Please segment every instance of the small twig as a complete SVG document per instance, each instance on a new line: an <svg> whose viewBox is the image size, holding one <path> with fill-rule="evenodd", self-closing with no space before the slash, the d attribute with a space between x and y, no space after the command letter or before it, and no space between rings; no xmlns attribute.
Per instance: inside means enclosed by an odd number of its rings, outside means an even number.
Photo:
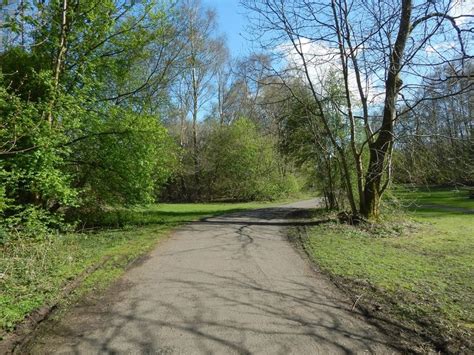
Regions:
<svg viewBox="0 0 474 355"><path fill-rule="evenodd" d="M358 296L357 297L351 308L351 311L355 311L354 310L360 300L363 296L365 294L362 294Z"/></svg>

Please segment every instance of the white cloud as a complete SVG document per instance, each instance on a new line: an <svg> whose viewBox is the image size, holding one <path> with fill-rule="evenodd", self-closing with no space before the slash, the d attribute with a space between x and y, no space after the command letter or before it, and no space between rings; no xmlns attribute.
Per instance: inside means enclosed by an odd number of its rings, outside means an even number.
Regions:
<svg viewBox="0 0 474 355"><path fill-rule="evenodd" d="M456 49L458 46L456 42L452 41L447 41L445 42L441 42L436 44L432 44L428 45L425 49L425 52L429 54L434 54L447 51L448 50Z"/></svg>
<svg viewBox="0 0 474 355"><path fill-rule="evenodd" d="M453 17L457 17L465 15L471 15L471 17L474 13L474 0L454 0L451 8L449 12L449 15ZM466 16L455 19L457 25L460 26L469 22L470 18Z"/></svg>
<svg viewBox="0 0 474 355"><path fill-rule="evenodd" d="M324 84L332 73L340 73L342 79L342 67L338 48L330 47L321 42L314 42L307 39L301 39L296 48L292 43L290 43L280 46L279 50L283 53L286 61L291 69L304 80L308 81L304 72L304 62L306 62L307 66L308 75L314 87L317 91L319 95L323 96L326 94ZM381 99L380 91L376 89L373 78L372 78L360 71L362 85L364 93L368 98L369 102L378 103ZM348 78L349 88L354 97L360 98L359 94L355 71L353 68L349 68ZM304 61L302 57L300 53L304 55ZM342 81L340 85L344 85Z"/></svg>

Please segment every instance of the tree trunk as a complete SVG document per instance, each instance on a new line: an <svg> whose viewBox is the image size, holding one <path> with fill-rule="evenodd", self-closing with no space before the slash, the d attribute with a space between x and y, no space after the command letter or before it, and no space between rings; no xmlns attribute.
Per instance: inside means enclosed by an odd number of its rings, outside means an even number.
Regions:
<svg viewBox="0 0 474 355"><path fill-rule="evenodd" d="M401 86L401 81L399 78L399 74L402 64L405 47L410 31L410 23L412 7L412 0L402 0L402 6L400 18L400 24L396 41L390 57L390 64L385 85L385 99L382 124L377 138L374 142L369 144L369 163L365 181L364 194L364 198L361 204L361 213L365 218L372 219L377 219L380 214L380 199L384 189L381 185L386 168L386 163L390 157L392 144L394 137L393 132L394 122L396 115L396 109L395 105L397 96Z"/></svg>
<svg viewBox="0 0 474 355"><path fill-rule="evenodd" d="M197 135L198 103L199 97L198 88L198 84L196 76L196 68L192 68L192 84L193 98L193 102L192 121L193 119L192 128L193 151L194 173L194 177L196 185L196 192L198 199L200 194L199 189L199 169L198 152Z"/></svg>
<svg viewBox="0 0 474 355"><path fill-rule="evenodd" d="M51 126L53 122L53 110L56 99L60 78L67 47L67 18L68 4L67 0L63 0L61 6L61 22L59 44L57 55L54 60L53 77L53 83L54 89L53 96L49 105L48 121Z"/></svg>

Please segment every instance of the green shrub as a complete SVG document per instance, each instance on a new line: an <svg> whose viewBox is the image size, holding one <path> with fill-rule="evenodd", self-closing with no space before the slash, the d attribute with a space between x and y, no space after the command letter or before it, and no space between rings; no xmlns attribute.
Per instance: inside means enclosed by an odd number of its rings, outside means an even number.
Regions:
<svg viewBox="0 0 474 355"><path fill-rule="evenodd" d="M206 142L203 153L204 180L207 185L208 195L215 199L246 200L264 200L276 198L298 189L296 180L291 173L284 173L280 167L284 164L276 149L273 141L267 137L263 137L254 123L248 119L242 118L229 125L214 126Z"/></svg>

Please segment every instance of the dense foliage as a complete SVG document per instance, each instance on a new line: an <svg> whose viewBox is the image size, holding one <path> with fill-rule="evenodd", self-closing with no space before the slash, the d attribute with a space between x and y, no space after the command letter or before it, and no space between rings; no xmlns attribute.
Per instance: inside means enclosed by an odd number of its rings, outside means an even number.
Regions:
<svg viewBox="0 0 474 355"><path fill-rule="evenodd" d="M298 188L297 182L294 175L281 169L283 162L276 151L276 147L271 138L262 136L254 123L246 119L241 119L228 126L222 126L213 130L209 137L204 150L204 163L206 167L206 178L210 193L217 198L226 199L234 199L255 200L270 199L283 195L288 192L295 192Z"/></svg>
<svg viewBox="0 0 474 355"><path fill-rule="evenodd" d="M22 24L22 36L27 38L28 44L14 42L1 54L0 109L2 118L1 135L1 204L4 228L38 236L44 228L59 226L60 216L73 207L93 209L105 204L149 202L154 200L155 191L168 177L172 171L174 146L156 112L146 103L135 104L133 89L142 79L136 74L150 60L154 59L154 52L167 43L158 42L167 24L157 19L164 17L162 11L150 6L132 8L112 2L87 1L74 3L65 3L67 7L59 7L57 2L26 4L27 10L37 16L16 19Z"/></svg>
<svg viewBox="0 0 474 355"><path fill-rule="evenodd" d="M213 84L215 78L223 73L228 58L224 43L216 33L215 16L197 3L127 2L88 0L86 1L22 2L22 10L3 27L12 39L0 54L0 199L1 227L11 235L44 236L49 230L66 227L63 221L76 222L106 207L154 202L161 198L188 201L224 199L237 200L271 199L296 189L295 180L286 168L282 169L283 160L277 152L273 138L264 139L257 118L242 119L239 105L233 102L235 122L222 120L217 109L216 92L231 90L228 86L220 88ZM196 20L195 27L190 26L189 15Z"/></svg>

